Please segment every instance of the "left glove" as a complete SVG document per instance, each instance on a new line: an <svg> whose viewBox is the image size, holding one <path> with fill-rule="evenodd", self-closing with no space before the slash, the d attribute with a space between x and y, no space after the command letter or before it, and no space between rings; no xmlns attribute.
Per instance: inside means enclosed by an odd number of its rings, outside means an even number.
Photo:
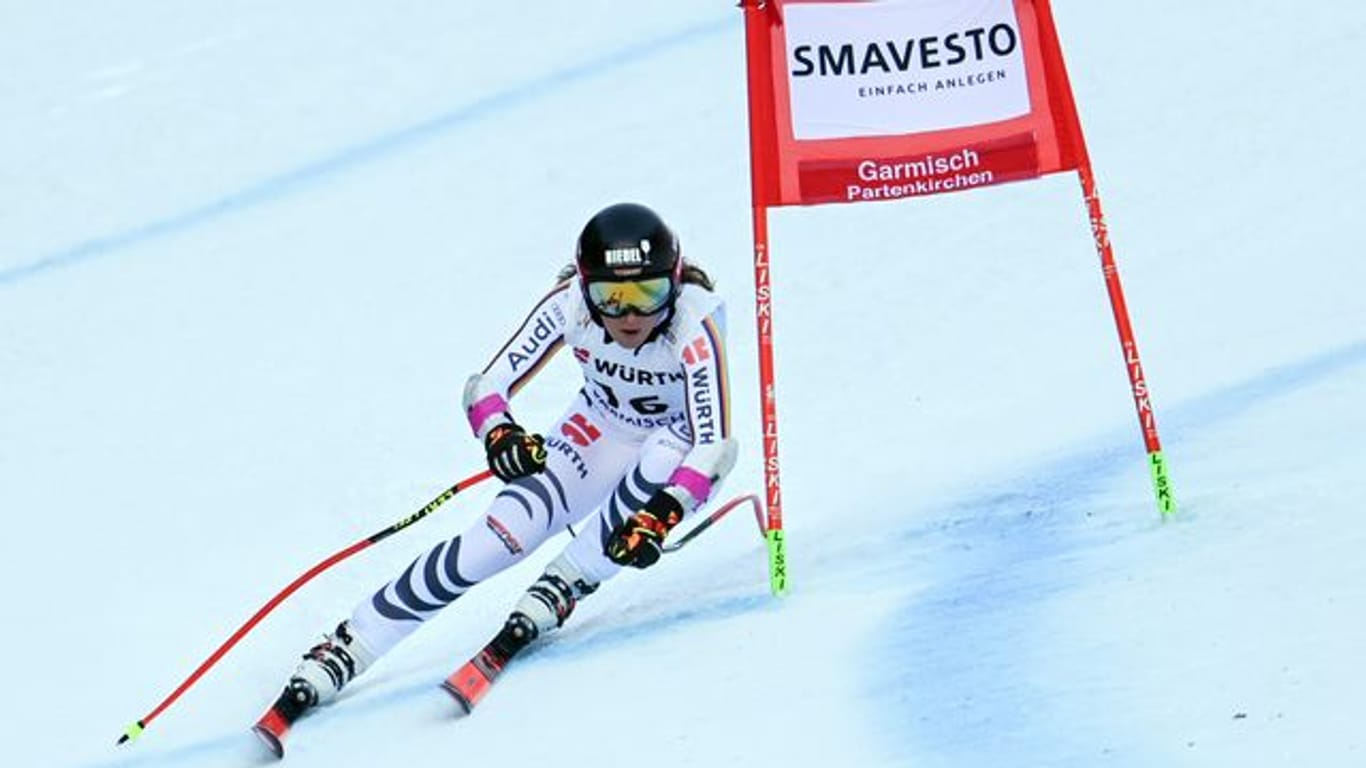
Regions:
<svg viewBox="0 0 1366 768"><path fill-rule="evenodd" d="M496 426L486 434L485 446L489 466L494 475L506 482L541 472L545 469L547 456L543 436L536 434L529 434L515 422Z"/></svg>
<svg viewBox="0 0 1366 768"><path fill-rule="evenodd" d="M615 563L640 568L647 568L658 561L662 553L663 542L669 531L681 521L684 513L680 502L671 494L661 490L654 493L642 508L634 513L615 529L608 539L605 549L606 556Z"/></svg>

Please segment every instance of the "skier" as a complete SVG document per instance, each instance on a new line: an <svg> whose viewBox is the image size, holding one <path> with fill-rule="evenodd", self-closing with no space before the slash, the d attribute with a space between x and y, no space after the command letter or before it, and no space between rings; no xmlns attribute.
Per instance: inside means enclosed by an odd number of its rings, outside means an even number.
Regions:
<svg viewBox="0 0 1366 768"><path fill-rule="evenodd" d="M506 484L484 515L463 532L416 559L403 573L365 600L320 643L307 651L277 702L255 728L279 756L283 735L300 715L335 698L342 688L435 614L482 581L514 565L553 536L595 513L522 596L493 641L446 684L468 711L513 654L566 621L579 601L625 566L646 568L658 561L668 532L708 500L735 463L737 447L730 435L724 309L705 271L683 259L676 236L654 211L637 203L621 203L604 208L589 220L579 236L576 258L482 373L471 376L464 389L463 404L474 435L483 442L491 472ZM585 379L562 416L545 435L529 432L514 420L508 402L561 347L571 347Z"/></svg>

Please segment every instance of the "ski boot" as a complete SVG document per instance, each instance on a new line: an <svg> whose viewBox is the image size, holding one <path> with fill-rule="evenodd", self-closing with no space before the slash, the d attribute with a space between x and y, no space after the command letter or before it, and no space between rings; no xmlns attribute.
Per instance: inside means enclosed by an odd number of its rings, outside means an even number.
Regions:
<svg viewBox="0 0 1366 768"><path fill-rule="evenodd" d="M283 743L284 737L295 722L309 711L336 698L343 687L372 664L376 656L351 632L347 622L343 621L334 632L306 653L277 700L253 727L253 731L278 759L284 755Z"/></svg>
<svg viewBox="0 0 1366 768"><path fill-rule="evenodd" d="M598 585L589 582L575 566L562 556L552 562L543 574L521 597L500 631L483 649L446 679L441 686L456 699L466 715L470 713L512 659L545 632L560 627L576 607L578 599L595 591Z"/></svg>

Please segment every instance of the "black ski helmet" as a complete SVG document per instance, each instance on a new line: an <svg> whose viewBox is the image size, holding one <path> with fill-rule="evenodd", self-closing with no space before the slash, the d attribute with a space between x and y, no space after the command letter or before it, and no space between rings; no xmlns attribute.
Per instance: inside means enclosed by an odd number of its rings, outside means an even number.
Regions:
<svg viewBox="0 0 1366 768"><path fill-rule="evenodd" d="M674 233L655 212L646 206L634 203L617 203L601 210L588 221L577 240L576 267L580 285L587 298L588 283L595 281L669 276L673 282L670 306L680 287L682 267L681 249ZM590 311L597 317L592 301L588 300Z"/></svg>

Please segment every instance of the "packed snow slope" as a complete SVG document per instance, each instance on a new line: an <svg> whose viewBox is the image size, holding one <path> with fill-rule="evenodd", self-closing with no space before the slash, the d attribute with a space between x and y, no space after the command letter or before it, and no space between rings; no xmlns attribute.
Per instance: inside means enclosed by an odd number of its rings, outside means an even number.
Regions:
<svg viewBox="0 0 1366 768"><path fill-rule="evenodd" d="M287 765L814 766L1358 766L1366 759L1356 717L1365 684L1366 300L1361 237L1366 6L1347 0L1278 4L1054 1L1181 510L1175 521L1159 522L1118 344L1075 180L1066 176L930 199L774 212L772 222L778 391L792 594L770 598L755 526L738 514L653 570L625 574L585 602L570 624L508 673L475 715L460 720L436 683L489 637L556 544L458 602L292 734ZM664 213L728 299L736 432L747 448L725 493L761 486L741 18L733 2L520 4L276 2L185 4L130 0L114 4L0 3L0 561L7 594L0 648L8 694L0 761L11 766L243 766L268 762L247 731L305 649L419 552L468 525L497 490L487 483L416 526L324 574L278 609L131 746L112 744L275 592L321 558L405 516L484 461L459 412L460 389L552 282L585 218L609 202L639 199ZM513 403L523 423L546 426L576 389L574 365L560 359Z"/></svg>

